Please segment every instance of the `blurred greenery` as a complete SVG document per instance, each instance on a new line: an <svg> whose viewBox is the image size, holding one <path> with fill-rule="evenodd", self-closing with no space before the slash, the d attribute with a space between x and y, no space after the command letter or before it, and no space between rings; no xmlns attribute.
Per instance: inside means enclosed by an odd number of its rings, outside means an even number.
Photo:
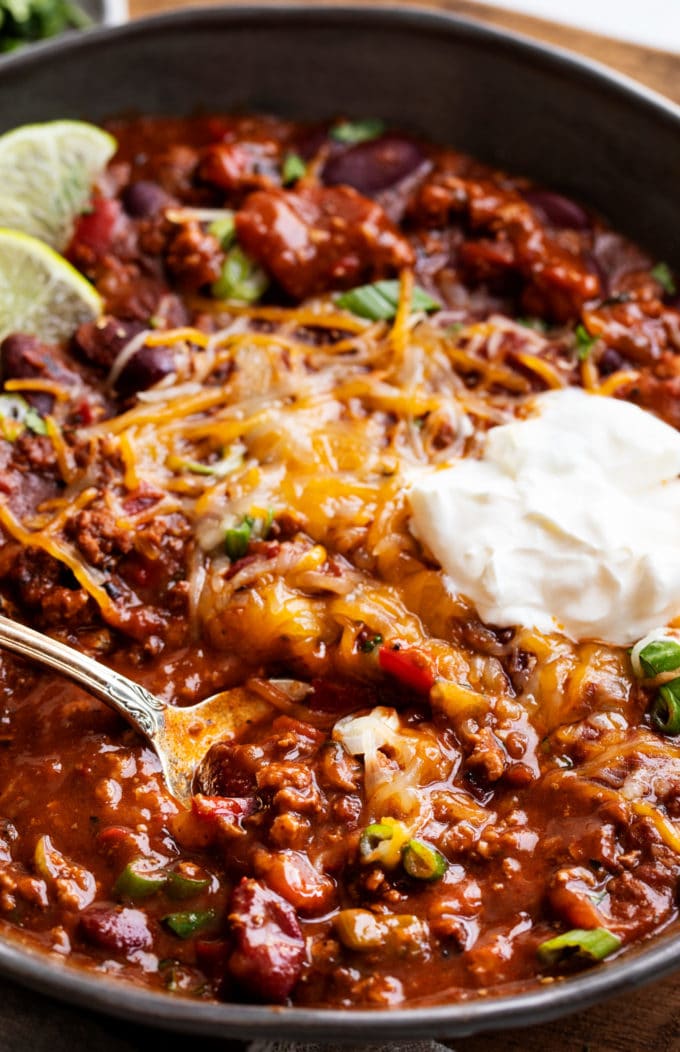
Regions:
<svg viewBox="0 0 680 1052"><path fill-rule="evenodd" d="M0 52L10 51L27 43L51 37L71 28L83 28L91 24L91 19L78 5L70 0L0 0Z"/></svg>

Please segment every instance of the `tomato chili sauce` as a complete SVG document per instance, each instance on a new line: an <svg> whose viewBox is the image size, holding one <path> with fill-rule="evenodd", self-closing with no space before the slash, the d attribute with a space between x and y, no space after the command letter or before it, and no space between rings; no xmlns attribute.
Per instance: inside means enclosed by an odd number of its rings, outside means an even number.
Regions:
<svg viewBox="0 0 680 1052"><path fill-rule="evenodd" d="M165 790L154 752L112 712L81 690L7 654L0 655L0 908L4 929L93 970L192 998L374 1008L470 998L561 977L645 939L675 920L680 856L680 749L649 721L651 691L634 678L627 649L481 623L470 603L447 590L441 571L409 532L403 472L473 454L478 436L514 417L533 394L570 385L630 400L680 427L680 317L672 274L578 203L467 157L365 121L306 126L269 118L216 116L183 120L144 118L111 123L119 146L66 253L104 298L106 313L58 347L17 332L2 343L3 391L24 410L2 420L0 592L3 611L85 650L180 706L242 684L272 713L213 748L199 772L191 811L183 811Z"/></svg>

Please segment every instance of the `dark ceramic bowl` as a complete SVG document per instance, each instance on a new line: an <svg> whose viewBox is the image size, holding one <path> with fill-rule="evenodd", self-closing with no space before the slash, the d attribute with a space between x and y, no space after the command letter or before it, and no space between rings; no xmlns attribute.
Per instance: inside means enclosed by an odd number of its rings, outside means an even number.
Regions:
<svg viewBox="0 0 680 1052"><path fill-rule="evenodd" d="M297 6L188 11L40 45L0 65L0 131L25 122L61 117L100 118L127 110L186 114L196 108L264 110L299 118L376 115L582 198L661 258L680 267L680 127L680 108L600 66L452 16L417 10L318 8ZM680 966L680 940L675 929L614 961L567 980L504 995L438 1006L386 1011L347 1011L208 1004L143 991L102 976L87 974L9 941L0 942L0 970L29 986L72 1002L150 1024L202 1034L377 1042L398 1038L471 1034L479 1030L532 1024L572 1011L661 976Z"/></svg>

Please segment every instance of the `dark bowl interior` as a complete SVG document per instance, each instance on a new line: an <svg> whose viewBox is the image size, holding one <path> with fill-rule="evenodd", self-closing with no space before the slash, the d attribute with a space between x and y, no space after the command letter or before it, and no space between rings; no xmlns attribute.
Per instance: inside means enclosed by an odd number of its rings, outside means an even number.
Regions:
<svg viewBox="0 0 680 1052"><path fill-rule="evenodd" d="M591 63L451 16L412 10L295 7L188 11L42 45L0 62L0 131L25 122L62 117L102 118L126 111L189 113L197 108L261 110L299 118L377 115L584 199L660 258L680 267L680 240L669 233L680 228L680 108ZM407 1036L464 1035L480 1030L531 1024L571 1011L660 976L680 965L680 942L670 933L613 962L569 980L517 994L440 1006L382 1012L317 1010L205 1004L149 993L94 975L88 975L7 941L0 943L0 969L32 987L93 1008L163 1027L214 1035L380 1042Z"/></svg>

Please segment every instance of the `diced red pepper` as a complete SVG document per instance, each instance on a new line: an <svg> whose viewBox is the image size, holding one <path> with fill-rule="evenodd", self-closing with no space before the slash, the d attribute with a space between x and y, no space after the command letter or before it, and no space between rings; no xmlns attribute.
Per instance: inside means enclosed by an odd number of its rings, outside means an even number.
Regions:
<svg viewBox="0 0 680 1052"><path fill-rule="evenodd" d="M388 645L380 646L378 654L378 662L381 669L385 672L394 677L405 686L421 694L428 694L434 684L436 678L427 657L417 650L413 649L395 649Z"/></svg>
<svg viewBox="0 0 680 1052"><path fill-rule="evenodd" d="M90 211L80 216L77 222L71 244L67 252L67 256L71 256L76 248L80 246L87 246L97 259L103 255L109 250L115 225L119 217L121 209L120 203L116 200L103 197L94 197Z"/></svg>
<svg viewBox="0 0 680 1052"><path fill-rule="evenodd" d="M196 794L192 799L192 812L196 817L210 821L214 821L219 818L240 819L252 814L255 809L255 798L234 798Z"/></svg>

